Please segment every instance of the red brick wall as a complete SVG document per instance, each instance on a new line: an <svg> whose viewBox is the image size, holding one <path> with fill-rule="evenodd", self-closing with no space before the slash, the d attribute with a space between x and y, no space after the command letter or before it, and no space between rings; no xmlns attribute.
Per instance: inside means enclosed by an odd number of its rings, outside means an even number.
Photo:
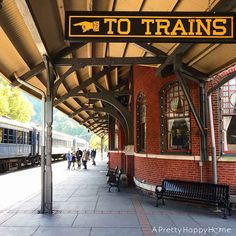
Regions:
<svg viewBox="0 0 236 236"><path fill-rule="evenodd" d="M149 158L135 157L134 173L136 178L141 181L143 180L147 183L156 185L161 183L163 179L177 179L191 181L201 181L201 176L200 169L198 161L184 160L173 160L159 159ZM231 163L227 162L218 162L218 184L227 184L231 186L231 193L236 194L236 163L232 162ZM212 171L211 170L211 162L205 162L203 168L203 182L211 182Z"/></svg>
<svg viewBox="0 0 236 236"><path fill-rule="evenodd" d="M171 76L167 78L161 78L155 76L155 68L147 67L135 66L134 69L134 131L134 137L136 137L136 105L137 97L141 91L146 95L146 125L147 129L146 138L147 153L154 153L159 154L160 152L160 98L160 91L164 85L172 81L176 80L175 76ZM193 116L191 115L192 149L192 155L200 155L200 151L199 144L200 143L199 132L197 125ZM194 103L197 109L199 109L199 91L198 86L193 82L189 83L191 95ZM136 138L134 141L136 151Z"/></svg>
<svg viewBox="0 0 236 236"><path fill-rule="evenodd" d="M135 157L127 157L122 153L110 153L109 158L111 168L115 168L117 165L124 170L131 179L133 175L139 180L144 180L148 183L155 184L160 184L163 179L166 178L196 181L200 181L200 169L198 161L147 158ZM151 154L160 154L160 99L159 90L167 83L176 80L174 76L167 78L160 78L155 76L155 68L136 66L134 68L134 118L134 137L136 137L136 100L140 91L145 93L147 105L147 136L146 140L147 144L147 148L146 153ZM236 194L236 162L226 162L218 161L218 183L231 185L231 193ZM200 133L194 118L191 114L191 135L192 155L200 156ZM219 155L219 135L218 122L219 122L216 93L213 93L213 99L214 119L217 151ZM199 110L199 90L197 85L193 82L189 82L190 92L197 110ZM211 166L211 162L205 162L203 168L203 182L211 182L212 171ZM124 150L124 133L121 127L119 134L119 150ZM136 138L134 138L134 147L136 151ZM209 134L208 142L210 147L211 143Z"/></svg>
<svg viewBox="0 0 236 236"><path fill-rule="evenodd" d="M114 167L115 169L117 165L121 170L122 164L122 157L121 159L122 153L115 153L111 152L113 153L110 152L109 155L109 167L114 169Z"/></svg>
<svg viewBox="0 0 236 236"><path fill-rule="evenodd" d="M145 182L153 184L159 184L161 183L163 179L167 178L172 179L178 179L194 181L200 181L200 168L197 161L179 160L173 160L159 159L149 158L135 157L135 177L140 180L145 180Z"/></svg>
<svg viewBox="0 0 236 236"><path fill-rule="evenodd" d="M226 184L230 185L232 194L233 193L236 194L236 162L224 162L222 161L217 163L218 167L217 169L218 171L218 183Z"/></svg>
<svg viewBox="0 0 236 236"><path fill-rule="evenodd" d="M134 156L126 156L126 171L128 180L128 184L131 185L133 184L133 176L135 175L134 172Z"/></svg>
<svg viewBox="0 0 236 236"><path fill-rule="evenodd" d="M150 154L160 154L160 120L159 91L164 85L176 79L174 76L166 78L160 78L155 76L155 69L150 67L134 66L134 126L136 126L136 101L139 92L143 92L146 96L147 112L147 135L146 140L147 144L147 148L146 152ZM200 169L198 161L156 159L135 157L134 164L135 162L134 173L135 177L140 180L144 180L147 182L155 184L160 183L165 178L170 178L186 180L200 181ZM236 193L236 162L218 162L218 183L227 184L231 185L232 192ZM192 155L200 155L200 133L194 118L191 113L191 135ZM217 150L217 154L219 154L219 129L218 125L219 120L217 102L217 94L214 92L213 97L214 120L216 137ZM193 82L188 82L188 83L193 101L198 111L200 106L199 101L199 92L198 85ZM205 162L203 169L203 181L210 182L212 174L211 166L211 162ZM210 132L208 142L210 147L211 144L210 139ZM136 127L134 129L134 137L136 137ZM134 141L136 151L136 138Z"/></svg>

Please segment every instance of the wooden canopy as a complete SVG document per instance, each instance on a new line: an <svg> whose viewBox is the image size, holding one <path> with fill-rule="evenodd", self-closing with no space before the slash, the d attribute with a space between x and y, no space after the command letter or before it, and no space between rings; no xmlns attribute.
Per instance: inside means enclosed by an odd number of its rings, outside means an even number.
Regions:
<svg viewBox="0 0 236 236"><path fill-rule="evenodd" d="M156 67L158 75L170 74L175 55L181 53L186 71L195 75L203 80L236 62L236 49L235 44L179 43L127 43L123 42L115 43L94 42L84 43L70 43L64 39L65 26L64 25L65 11L108 11L112 12L117 11L158 11L167 12L194 11L205 12L209 11L218 12L236 12L236 0L230 0L139 0L52 0L2 0L0 10L0 72L15 86L20 86L16 80L16 76L46 93L47 77L43 55L47 55L53 66L56 77L54 84L54 106L78 122L103 137L108 131L107 120L109 114L122 121L122 114L131 112L129 106L132 98L131 77L131 69L133 64ZM21 88L35 96L40 96L22 85Z"/></svg>

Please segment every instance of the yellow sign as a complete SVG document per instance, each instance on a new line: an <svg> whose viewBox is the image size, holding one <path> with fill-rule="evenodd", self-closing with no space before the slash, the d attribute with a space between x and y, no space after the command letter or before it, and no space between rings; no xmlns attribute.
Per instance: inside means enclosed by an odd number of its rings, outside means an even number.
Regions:
<svg viewBox="0 0 236 236"><path fill-rule="evenodd" d="M66 12L66 39L80 41L145 41L149 42L153 41L168 42L235 42L235 19L234 15L218 15L207 13L183 13L176 15L178 13L171 13L167 14L151 12L140 12L136 13L118 12L95 13L87 12Z"/></svg>

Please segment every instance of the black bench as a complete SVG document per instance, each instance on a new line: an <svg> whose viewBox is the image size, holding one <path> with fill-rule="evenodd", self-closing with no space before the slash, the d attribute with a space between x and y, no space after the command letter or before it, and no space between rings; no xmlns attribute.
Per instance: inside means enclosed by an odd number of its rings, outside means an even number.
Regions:
<svg viewBox="0 0 236 236"><path fill-rule="evenodd" d="M117 174L111 175L109 176L107 182L109 185L109 193L111 189L111 188L115 187L119 190L117 191L120 192L120 184L121 174L122 174L121 170L119 170L115 173Z"/></svg>
<svg viewBox="0 0 236 236"><path fill-rule="evenodd" d="M112 168L108 169L108 171L106 175L108 178L113 175L116 175L118 171L118 167L117 165L115 169L110 169Z"/></svg>
<svg viewBox="0 0 236 236"><path fill-rule="evenodd" d="M163 180L163 181L161 186L156 186L156 190L155 190L157 198L156 203L157 208L158 206L158 200L161 199L164 206L164 199L181 200L197 202L201 203L205 203L223 208L223 218L228 218L226 217L227 209L230 216L230 200L229 187L228 185L224 185L205 183L185 181L173 180L167 180Z"/></svg>

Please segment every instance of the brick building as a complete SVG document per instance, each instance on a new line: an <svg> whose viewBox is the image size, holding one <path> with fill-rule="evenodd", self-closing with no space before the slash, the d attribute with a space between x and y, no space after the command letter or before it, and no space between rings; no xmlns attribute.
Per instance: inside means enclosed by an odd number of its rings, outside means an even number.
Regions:
<svg viewBox="0 0 236 236"><path fill-rule="evenodd" d="M133 102L130 109L133 109L133 141L134 145L124 145L124 131L121 125L113 119L110 119L109 127L110 131L110 139L109 164L111 168L118 166L126 173L130 182L134 181L135 185L145 190L153 191L155 185L160 184L163 179L174 179L194 181L212 182L211 139L209 115L207 115L207 157L205 160L201 157L201 135L198 126L175 75L171 75L164 78L155 75L155 68L143 66L134 66L132 82L133 84ZM236 122L234 117L235 113L236 92L236 78L231 75L235 70L235 66L223 72L205 84L208 90L213 87L230 74L233 78L212 93L212 104L217 163L217 182L220 184L229 184L231 187L231 193L236 194L236 161L235 156L236 152L235 131ZM199 114L201 109L200 88L198 83L188 80L187 85L194 105Z"/></svg>

